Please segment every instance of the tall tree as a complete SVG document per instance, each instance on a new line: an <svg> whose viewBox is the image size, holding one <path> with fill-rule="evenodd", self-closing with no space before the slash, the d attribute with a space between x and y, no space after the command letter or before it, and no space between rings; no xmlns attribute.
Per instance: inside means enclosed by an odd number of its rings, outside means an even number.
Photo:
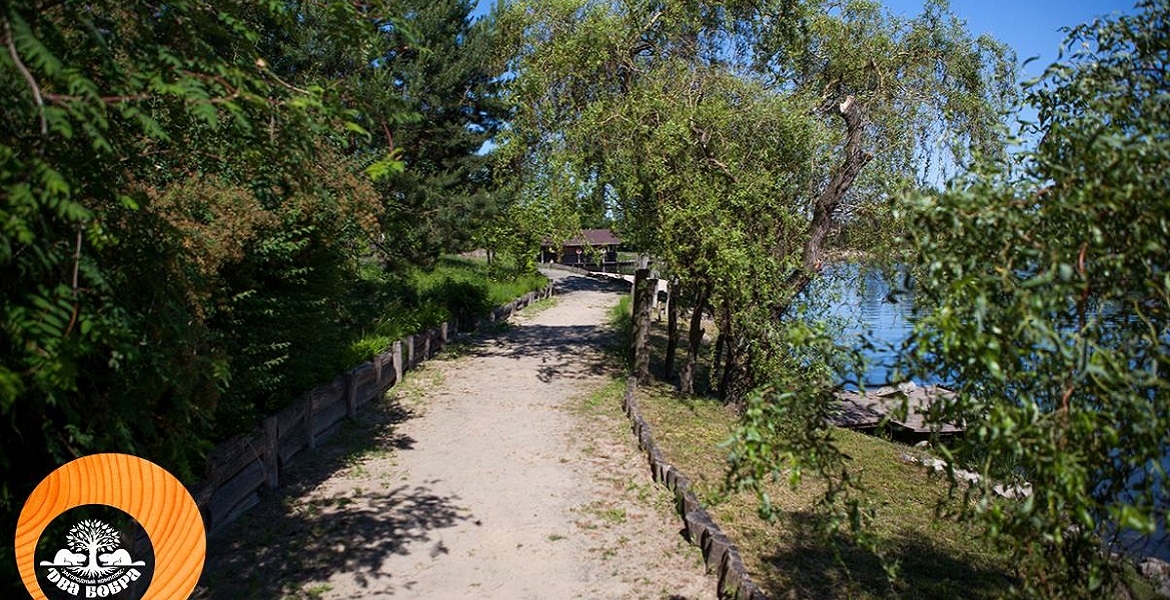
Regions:
<svg viewBox="0 0 1170 600"><path fill-rule="evenodd" d="M372 130L373 135L384 135L393 148L400 150L406 169L380 187L388 207L383 223L384 236L378 245L391 260L427 263L443 252L465 251L485 222L497 212L494 177L485 144L495 136L509 112L498 91L501 72L491 61L495 33L490 20L472 20L470 14L474 4L471 0L410 0L396 4L403 26L390 32L386 54L377 60L392 90L401 96L404 107L418 117L397 126Z"/></svg>
<svg viewBox="0 0 1170 600"><path fill-rule="evenodd" d="M947 161L962 161L976 152L996 152L999 109L1011 92L1005 48L989 39L973 39L941 2L930 3L921 16L909 21L892 17L878 3L855 0L844 2L596 2L563 0L551 3L516 2L506 5L500 24L513 48L509 92L518 109L500 157L526 181L560 180L585 189L568 200L604 196L626 237L658 258L696 299L696 319L712 305L722 316L725 398L737 402L775 373L786 352L772 342L793 301L822 265L826 239L852 204L883 199L912 185L920 174L916 161L941 149ZM533 172L557 164L558 170L536 177Z"/></svg>
<svg viewBox="0 0 1170 600"><path fill-rule="evenodd" d="M1040 117L1030 132L1036 140L1017 162L983 161L972 175L954 181L945 192L919 196L906 203L909 237L918 258L916 301L922 313L909 346L911 373L939 377L954 384L956 394L936 416L942 421L967 423L969 433L947 458L981 472L983 479L963 488L971 514L989 523L991 532L1018 560L1024 597L1101 597L1116 584L1125 541L1165 527L1170 449L1170 254L1167 238L1170 225L1170 5L1164 0L1140 1L1137 14L1103 19L1071 29L1065 45L1067 59L1051 66L1027 92ZM1031 493L1025 500L1005 501L991 494L994 484L1020 480L1029 481Z"/></svg>

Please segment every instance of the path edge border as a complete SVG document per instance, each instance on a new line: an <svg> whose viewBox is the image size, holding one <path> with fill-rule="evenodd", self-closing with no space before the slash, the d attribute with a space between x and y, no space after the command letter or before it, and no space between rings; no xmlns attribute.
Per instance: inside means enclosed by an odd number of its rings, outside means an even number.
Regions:
<svg viewBox="0 0 1170 600"><path fill-rule="evenodd" d="M655 442L649 425L642 416L636 397L638 386L637 379L631 376L627 378L626 388L623 396L622 409L631 422L633 434L637 440L639 448L646 455L653 480L673 493L675 501L675 511L682 520L684 528L683 533L690 544L700 549L707 569L718 576L717 592L718 598L738 600L768 600L768 596L750 578L738 549L723 532L692 490L690 480L682 471L667 461Z"/></svg>

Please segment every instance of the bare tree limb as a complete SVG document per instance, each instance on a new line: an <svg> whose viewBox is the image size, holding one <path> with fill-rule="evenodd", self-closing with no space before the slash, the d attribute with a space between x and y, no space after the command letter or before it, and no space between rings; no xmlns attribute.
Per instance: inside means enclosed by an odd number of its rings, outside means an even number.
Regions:
<svg viewBox="0 0 1170 600"><path fill-rule="evenodd" d="M775 312L783 312L789 301L805 288L822 266L823 244L829 232L836 223L835 214L861 171L873 159L873 154L863 150L864 115L854 96L850 95L837 107L837 113L846 123L846 139L841 163L835 168L829 181L817 197L813 206L813 219L809 226L809 236L803 251L801 268L793 272L788 281L791 294Z"/></svg>
<svg viewBox="0 0 1170 600"><path fill-rule="evenodd" d="M47 135L47 121L45 116L44 101L37 81L28 69L23 63L15 46L14 40L9 20L6 18L3 20L6 43L10 56L18 70L26 80L33 93L39 116L41 135Z"/></svg>

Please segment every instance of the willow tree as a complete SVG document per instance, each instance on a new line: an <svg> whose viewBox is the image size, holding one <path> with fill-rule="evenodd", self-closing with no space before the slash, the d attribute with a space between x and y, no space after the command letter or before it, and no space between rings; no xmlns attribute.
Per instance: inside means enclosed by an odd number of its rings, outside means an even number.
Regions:
<svg viewBox="0 0 1170 600"><path fill-rule="evenodd" d="M591 206L599 204L615 219L626 240L658 259L660 268L675 280L674 298L688 297L696 319L706 311L720 275L733 274L734 281L725 277L718 293L730 293L774 278L779 271L767 268L774 256L765 245L779 234L769 216L794 211L792 178L777 173L799 167L800 148L809 146L800 122L787 126L799 110L762 86L709 59L713 53L711 34L725 17L700 3L560 3L508 4L499 21L514 46L511 68L519 76L508 85L517 111L501 153L526 180L573 192L563 202ZM691 391L698 336L694 336L682 380L683 388ZM758 214L754 221L739 219L745 213ZM767 275L752 279L751 271ZM754 140L758 153L748 149Z"/></svg>
<svg viewBox="0 0 1170 600"><path fill-rule="evenodd" d="M1026 91L1040 119L1030 126L1034 141L1016 163L982 161L971 175L955 181L946 191L918 196L904 205L912 225L908 239L919 257L916 302L924 314L916 326L908 362L913 372L953 382L956 394L936 415L940 420L967 422L969 433L948 458L984 475L978 483L964 487L971 515L990 523L993 537L1016 557L1024 597L1103 597L1116 582L1126 553L1160 526L1164 545L1170 440L1170 247L1167 243L1170 226L1170 100L1170 5L1164 0L1141 2L1137 14L1095 21L1072 29L1064 46L1067 54ZM991 493L995 484L1027 481L1031 494L1024 500L1006 501Z"/></svg>
<svg viewBox="0 0 1170 600"><path fill-rule="evenodd" d="M511 100L518 108L500 153L514 172L531 181L564 180L582 191L571 202L590 197L604 200L627 240L660 259L661 269L676 277L700 316L708 310L718 318L724 348L721 392L728 401L739 402L780 370L788 353L782 340L789 306L824 264L826 241L858 204L879 202L921 181L925 159L952 166L975 154L999 152L999 110L1011 92L1005 47L987 38L972 38L941 2L930 3L921 16L908 20L891 16L875 2L659 2L562 0L504 3L499 19L513 80L507 85Z"/></svg>
<svg viewBox="0 0 1170 600"><path fill-rule="evenodd" d="M864 218L888 218L888 210L875 210L897 194L922 184L938 168L953 168L979 155L1000 155L1003 151L1002 117L1013 96L1011 58L1007 48L989 37L972 37L962 22L949 13L945 2L928 2L920 15L909 19L892 16L877 2L853 1L833 6L829 3L784 3L785 17L768 19L752 33L753 73L764 76L773 90L797 97L825 141L808 156L810 176L801 211L807 220L801 236L778 241L784 253L800 260L785 276L772 298L756 298L772 312L766 323L782 322L794 300L827 262L826 245L831 234ZM729 357L733 398L741 398L777 370L768 361L793 355L781 337L779 352L760 352L751 347L756 334L736 335L733 326Z"/></svg>

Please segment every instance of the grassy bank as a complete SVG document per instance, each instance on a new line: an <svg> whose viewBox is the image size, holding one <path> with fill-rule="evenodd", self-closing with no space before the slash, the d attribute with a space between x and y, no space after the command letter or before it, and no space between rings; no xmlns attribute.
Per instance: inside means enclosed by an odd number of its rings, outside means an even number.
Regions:
<svg viewBox="0 0 1170 600"><path fill-rule="evenodd" d="M505 265L488 265L485 261L456 257L443 257L430 269L413 268L401 273L388 274L374 264L363 270L361 279L354 288L352 317L354 334L338 364L343 369L360 363L385 350L396 340L453 319L466 326L493 308L532 291L542 289L548 282L541 274L519 273Z"/></svg>
<svg viewBox="0 0 1170 600"><path fill-rule="evenodd" d="M681 396L668 384L643 386L639 393L640 408L667 460L688 474L698 495L729 538L739 548L752 577L772 598L815 599L863 598L998 598L1007 594L1012 583L1012 569L1005 556L987 546L975 525L936 518L936 510L947 502L947 482L902 459L904 454L922 454L903 445L842 429L833 432L835 442L849 458L849 469L860 475L868 500L879 512L871 530L886 561L840 537L829 536L823 514L815 508L825 484L806 474L801 487L793 489L784 480L768 487L768 495L784 516L771 524L759 518L757 497L752 492L730 493L724 488L728 450L725 445L736 429L738 414L715 400ZM660 376L665 342L664 328L656 322L651 337L653 371ZM619 333L629 329L629 302L614 308L610 320ZM887 571L890 566L898 573L892 586ZM699 381L705 381L706 364L701 367Z"/></svg>
<svg viewBox="0 0 1170 600"><path fill-rule="evenodd" d="M881 439L845 430L834 430L834 439L850 458L849 468L858 474L879 514L872 530L888 565L895 565L899 576L891 587L881 560L873 553L826 534L823 519L814 507L824 484L806 475L802 486L794 490L782 481L767 489L773 503L782 508L785 516L772 524L759 519L754 493L723 493L726 449L720 446L731 436L738 418L732 410L714 401L678 397L670 387L658 386L642 389L639 400L642 411L666 457L691 477L697 494L742 553L752 577L774 598L995 598L1004 596L1011 583L1011 568L1003 556L988 548L973 525L934 518L936 508L947 499L947 484L902 459L908 448Z"/></svg>

